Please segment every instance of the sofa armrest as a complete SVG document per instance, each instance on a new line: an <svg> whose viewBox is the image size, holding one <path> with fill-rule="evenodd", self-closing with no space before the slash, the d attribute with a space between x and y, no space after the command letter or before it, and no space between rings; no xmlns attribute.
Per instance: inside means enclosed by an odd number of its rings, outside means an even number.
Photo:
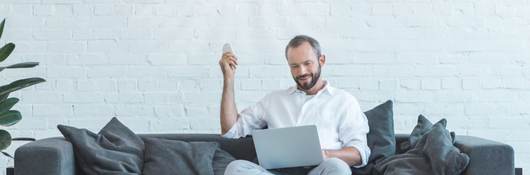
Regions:
<svg viewBox="0 0 530 175"><path fill-rule="evenodd" d="M514 151L512 147L506 144L472 136L458 136L457 134L455 145L463 152L467 154L470 158L470 163L467 168L463 175L515 175L514 162Z"/></svg>
<svg viewBox="0 0 530 175"><path fill-rule="evenodd" d="M75 175L75 166L74 153L72 144L63 138L55 137L57 138L50 138L39 140L25 144L18 148L15 152L15 174L20 175Z"/></svg>

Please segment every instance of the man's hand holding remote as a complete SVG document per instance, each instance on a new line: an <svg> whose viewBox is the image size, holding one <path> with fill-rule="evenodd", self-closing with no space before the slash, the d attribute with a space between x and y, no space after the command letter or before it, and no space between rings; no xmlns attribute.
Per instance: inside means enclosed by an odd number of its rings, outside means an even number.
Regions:
<svg viewBox="0 0 530 175"><path fill-rule="evenodd" d="M237 64L237 59L231 48L230 43L229 45L228 43L223 46L223 52L222 57L219 62L221 69L223 73L225 81L227 79L233 80L236 68L237 68L238 62Z"/></svg>

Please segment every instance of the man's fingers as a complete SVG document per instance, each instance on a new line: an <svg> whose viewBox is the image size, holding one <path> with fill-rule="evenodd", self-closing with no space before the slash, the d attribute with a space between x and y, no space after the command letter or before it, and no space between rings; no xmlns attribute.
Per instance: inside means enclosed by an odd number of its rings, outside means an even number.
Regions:
<svg viewBox="0 0 530 175"><path fill-rule="evenodd" d="M225 57L225 59L236 60L237 60L237 58L232 56L228 56L230 57Z"/></svg>
<svg viewBox="0 0 530 175"><path fill-rule="evenodd" d="M229 52L225 53L224 52L223 57L235 57L235 55Z"/></svg>
<svg viewBox="0 0 530 175"><path fill-rule="evenodd" d="M236 65L237 67L237 62L233 60L224 60L219 63L225 68L225 69L231 67L229 68L235 69Z"/></svg>
<svg viewBox="0 0 530 175"><path fill-rule="evenodd" d="M237 62L232 60L230 60L229 63L230 65L237 66Z"/></svg>
<svg viewBox="0 0 530 175"><path fill-rule="evenodd" d="M237 60L237 58L234 54L230 53L226 53L224 54L223 55L223 59L229 58L233 58Z"/></svg>
<svg viewBox="0 0 530 175"><path fill-rule="evenodd" d="M238 60L233 57L227 57L223 58L220 62L232 62L236 65L238 65L237 61Z"/></svg>
<svg viewBox="0 0 530 175"><path fill-rule="evenodd" d="M234 66L229 63L225 63L224 65L223 63L223 66L225 70L234 69Z"/></svg>
<svg viewBox="0 0 530 175"><path fill-rule="evenodd" d="M228 61L234 62L235 65L238 65L237 60L238 59L234 59L232 58Z"/></svg>
<svg viewBox="0 0 530 175"><path fill-rule="evenodd" d="M221 60L219 62L224 70L234 70L236 69L238 64L237 62L237 58L234 54L230 52L225 52L227 53L223 53Z"/></svg>

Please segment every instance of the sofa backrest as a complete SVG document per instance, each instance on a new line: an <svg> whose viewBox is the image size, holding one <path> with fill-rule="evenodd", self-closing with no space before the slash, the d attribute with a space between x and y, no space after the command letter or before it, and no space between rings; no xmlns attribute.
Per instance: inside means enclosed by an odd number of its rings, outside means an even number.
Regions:
<svg viewBox="0 0 530 175"><path fill-rule="evenodd" d="M220 147L228 152L238 159L242 159L252 161L256 161L256 155L252 137L250 136L244 138L236 139L230 139L224 138L217 134L138 134L141 138L150 137L160 138L173 140L192 141L197 141L218 142L220 145ZM396 154L402 153L405 151L401 147L402 142L407 141L409 134L396 134Z"/></svg>
<svg viewBox="0 0 530 175"><path fill-rule="evenodd" d="M255 150L252 138L248 137L237 139L230 139L224 138L217 134L137 134L142 138L150 137L153 138L160 138L172 140L179 140L191 142L196 141L211 142L215 142L219 143L220 147L231 154L237 159L242 159L252 161L254 161L256 158Z"/></svg>

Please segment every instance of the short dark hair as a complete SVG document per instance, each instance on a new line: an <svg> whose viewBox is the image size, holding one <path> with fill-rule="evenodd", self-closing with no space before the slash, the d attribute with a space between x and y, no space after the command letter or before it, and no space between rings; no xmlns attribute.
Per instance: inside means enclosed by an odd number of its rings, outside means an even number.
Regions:
<svg viewBox="0 0 530 175"><path fill-rule="evenodd" d="M298 35L291 39L290 41L286 47L285 50L285 56L287 60L287 53L289 48L295 48L299 46L305 42L307 42L312 46L313 50L318 59L321 55L321 50L319 42L313 38L309 36L305 35Z"/></svg>

